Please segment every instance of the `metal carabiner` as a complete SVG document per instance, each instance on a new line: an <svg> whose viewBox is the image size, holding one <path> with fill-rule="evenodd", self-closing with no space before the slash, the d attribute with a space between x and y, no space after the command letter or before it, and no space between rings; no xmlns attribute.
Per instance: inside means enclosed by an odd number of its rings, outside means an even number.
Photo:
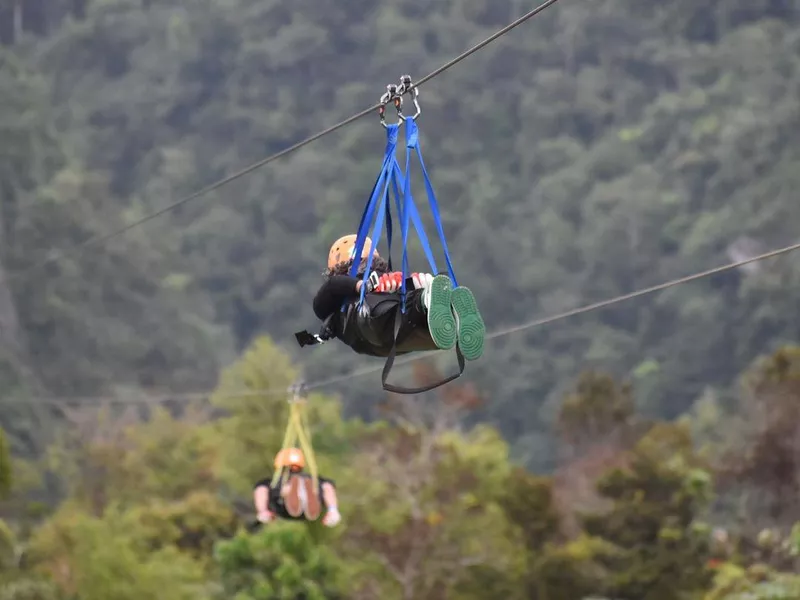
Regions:
<svg viewBox="0 0 800 600"><path fill-rule="evenodd" d="M298 381L290 385L287 391L289 396L288 400L289 404L300 403L305 402L307 395L307 385L304 379L299 379Z"/></svg>
<svg viewBox="0 0 800 600"><path fill-rule="evenodd" d="M403 123L402 112L402 94L398 93L399 89L396 84L390 84L386 86L388 90L381 97L379 111L380 121L383 126L387 127L385 120L385 114L386 106L389 102L393 102L398 115L398 125Z"/></svg>
<svg viewBox="0 0 800 600"><path fill-rule="evenodd" d="M401 82L398 88L398 93L401 97L405 94L410 94L416 110L415 114L411 118L416 121L416 120L421 113L421 108L418 99L419 94L418 87L414 86L410 75L403 75L401 78Z"/></svg>

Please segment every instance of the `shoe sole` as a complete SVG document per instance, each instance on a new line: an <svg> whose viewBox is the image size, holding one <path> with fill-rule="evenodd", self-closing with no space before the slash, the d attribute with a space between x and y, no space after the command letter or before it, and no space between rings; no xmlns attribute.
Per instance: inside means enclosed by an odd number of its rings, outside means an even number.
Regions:
<svg viewBox="0 0 800 600"><path fill-rule="evenodd" d="M320 499L318 495L318 489L316 494L314 483L311 477L303 477L302 482L305 493L305 516L310 521L316 521L319 517L321 513L321 506Z"/></svg>
<svg viewBox="0 0 800 600"><path fill-rule="evenodd" d="M466 360L476 360L482 356L484 347L486 328L478 308L476 299L470 289L465 287L458 287L451 291L451 301L453 309L457 317L457 333L459 348Z"/></svg>
<svg viewBox="0 0 800 600"><path fill-rule="evenodd" d="M300 478L295 475L291 475L287 484L288 489L282 494L286 510L289 515L296 518L301 516L303 513L303 508L299 493L299 488L301 484Z"/></svg>
<svg viewBox="0 0 800 600"><path fill-rule="evenodd" d="M428 327L431 337L437 348L445 350L453 348L456 342L456 325L451 306L452 283L449 277L445 275L437 275L433 280L430 287L430 300L427 317Z"/></svg>

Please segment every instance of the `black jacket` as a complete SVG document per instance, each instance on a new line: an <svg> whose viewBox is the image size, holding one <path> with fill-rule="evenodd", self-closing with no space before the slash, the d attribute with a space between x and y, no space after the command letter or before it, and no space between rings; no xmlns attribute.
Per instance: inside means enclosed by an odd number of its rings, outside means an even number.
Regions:
<svg viewBox="0 0 800 600"><path fill-rule="evenodd" d="M320 287L314 299L313 306L316 316L323 322L330 318L327 324L333 336L341 340L357 353L372 356L385 356L384 344L380 340L381 336L377 339L368 340L369 328L363 327L364 323L359 323L360 318L356 306L360 295L356 290L356 285L360 278L344 275L333 275ZM371 293L366 295L366 304L372 309L380 297L386 297L391 295ZM345 306L344 312L340 309Z"/></svg>
<svg viewBox="0 0 800 600"><path fill-rule="evenodd" d="M314 311L317 317L322 321L328 318L331 314L340 309L344 301L357 299L360 295L356 291L356 286L359 278L346 275L333 275L322 284L314 299L313 306Z"/></svg>
<svg viewBox="0 0 800 600"><path fill-rule="evenodd" d="M388 356L394 344L395 318L401 302L399 293L370 293L365 295L365 302L369 309L369 317L365 318L359 315L356 306L360 295L356 290L356 285L360 278L343 275L333 275L319 289L314 299L313 305L316 316L323 321L330 317L328 324L333 336L341 340L358 354L380 357ZM407 305L409 309L404 318L402 327L397 339L397 354L436 349L427 330L425 315L419 311L417 296L422 292L412 289L407 295ZM345 303L345 311L340 310Z"/></svg>

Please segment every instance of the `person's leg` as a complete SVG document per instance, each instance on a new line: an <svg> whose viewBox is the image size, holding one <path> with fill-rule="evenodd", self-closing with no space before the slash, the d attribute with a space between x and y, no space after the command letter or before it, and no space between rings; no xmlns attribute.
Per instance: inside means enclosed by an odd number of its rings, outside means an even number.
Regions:
<svg viewBox="0 0 800 600"><path fill-rule="evenodd" d="M300 517L303 513L303 505L299 493L301 482L301 478L292 473L287 481L283 486L281 493L287 513L293 517Z"/></svg>
<svg viewBox="0 0 800 600"><path fill-rule="evenodd" d="M338 501L335 488L330 482L326 482L321 485L323 497L326 508L326 513L323 519L323 524L330 527L334 526L340 522L341 518L338 509Z"/></svg>
<svg viewBox="0 0 800 600"><path fill-rule="evenodd" d="M420 296L421 308L426 312L428 329L432 339L439 349L450 349L456 344L456 323L451 307L452 282L447 275L437 275L428 286L424 288Z"/></svg>
<svg viewBox="0 0 800 600"><path fill-rule="evenodd" d="M469 288L458 286L451 292L451 302L457 325L457 335L459 348L466 360L476 360L482 356L484 346L486 330L485 325L478 308L476 299Z"/></svg>
<svg viewBox="0 0 800 600"><path fill-rule="evenodd" d="M258 521L262 523L268 523L275 519L275 515L269 509L269 487L266 485L259 485L254 490L254 502Z"/></svg>
<svg viewBox="0 0 800 600"><path fill-rule="evenodd" d="M299 492L306 518L311 521L318 519L321 512L321 503L318 488L316 491L313 480L309 475L304 475L299 477L301 484Z"/></svg>

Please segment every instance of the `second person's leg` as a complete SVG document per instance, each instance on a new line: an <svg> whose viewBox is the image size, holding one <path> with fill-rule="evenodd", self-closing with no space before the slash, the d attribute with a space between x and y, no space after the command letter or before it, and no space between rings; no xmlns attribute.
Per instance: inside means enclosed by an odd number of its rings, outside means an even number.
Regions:
<svg viewBox="0 0 800 600"><path fill-rule="evenodd" d="M469 288L458 286L451 292L451 302L457 325L457 335L459 348L466 360L476 360L482 356L484 346L486 330L484 322L478 308L477 301Z"/></svg>

